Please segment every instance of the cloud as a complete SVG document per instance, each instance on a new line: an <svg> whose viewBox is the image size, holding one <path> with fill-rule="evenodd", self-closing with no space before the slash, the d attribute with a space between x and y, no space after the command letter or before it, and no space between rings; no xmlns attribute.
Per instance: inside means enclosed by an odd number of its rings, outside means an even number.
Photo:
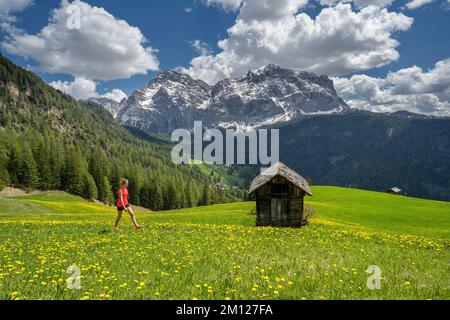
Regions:
<svg viewBox="0 0 450 320"><path fill-rule="evenodd" d="M73 82L63 81L54 81L50 83L51 86L59 90L72 96L76 99L81 100L85 100L94 97L98 96L96 89L97 85L94 81L81 77L77 77Z"/></svg>
<svg viewBox="0 0 450 320"><path fill-rule="evenodd" d="M434 2L434 0L412 0L405 5L407 8L412 10L423 6L432 2Z"/></svg>
<svg viewBox="0 0 450 320"><path fill-rule="evenodd" d="M437 62L433 69L424 72L421 68L415 66L388 73L387 78L376 78L365 75L355 75L350 78L335 78L334 80L337 92L351 107L361 109L378 112L390 112L402 110L418 113L433 115L446 116L450 116L450 58Z"/></svg>
<svg viewBox="0 0 450 320"><path fill-rule="evenodd" d="M236 11L242 8L245 16L257 19L263 17L274 16L282 16L289 12L296 11L299 7L307 4L309 0L276 0L278 1L270 0L205 0L207 5L219 5L222 9L232 11Z"/></svg>
<svg viewBox="0 0 450 320"><path fill-rule="evenodd" d="M22 11L33 3L33 0L1 0L0 3L0 15L7 15L11 13L18 12Z"/></svg>
<svg viewBox="0 0 450 320"><path fill-rule="evenodd" d="M273 21L278 21L286 17L291 17L296 14L299 9L307 4L309 0L280 0L276 1L266 0L244 0L242 8L240 12L239 19L246 21L262 21L266 20Z"/></svg>
<svg viewBox="0 0 450 320"><path fill-rule="evenodd" d="M272 63L288 68L305 70L330 75L337 75L380 67L399 59L399 54L395 49L399 43L392 37L395 32L409 29L414 20L401 13L396 13L374 6L364 8L357 12L353 11L351 5L339 3L334 7L324 8L314 19L304 13L296 13L307 1L280 0L276 2L267 0L261 5L261 0L245 0L235 23L228 31L229 36L217 44L222 51L215 55L200 55L191 60L190 67L183 70L192 76L213 83L224 78L240 76L251 69Z"/></svg>
<svg viewBox="0 0 450 320"><path fill-rule="evenodd" d="M108 98L113 100L119 102L127 96L123 91L119 89L115 89L103 95L99 95L97 91L97 84L95 81L81 77L76 77L73 82L63 81L54 81L50 83L52 87L70 95L78 100L86 100L90 98L101 97Z"/></svg>
<svg viewBox="0 0 450 320"><path fill-rule="evenodd" d="M358 9L359 9L372 5L377 6L383 8L390 6L394 1L395 0L319 0L319 3L323 6L333 6L337 4L338 2L345 3L353 3L354 7Z"/></svg>
<svg viewBox="0 0 450 320"><path fill-rule="evenodd" d="M212 50L210 46L207 43L197 39L198 40L192 41L189 42L189 43L194 49L197 53L203 56L204 55L208 55L212 54Z"/></svg>
<svg viewBox="0 0 450 320"><path fill-rule="evenodd" d="M76 0L70 3L66 0L63 0L59 8L53 11L48 24L39 33L32 35L17 31L10 34L8 39L2 43L3 49L10 53L33 59L38 63L37 69L45 72L70 74L79 77L102 80L109 80L130 77L137 74L145 74L150 70L158 70L159 62L156 56L156 50L147 44L147 40L138 28L130 26L126 21L117 19L102 8L94 7L80 0ZM79 29L70 28L67 26L77 26L76 21L79 16Z"/></svg>
<svg viewBox="0 0 450 320"><path fill-rule="evenodd" d="M102 95L99 97L107 98L113 100L117 102L121 102L124 98L127 98L127 96L122 90L118 89L113 89L112 91Z"/></svg>
<svg viewBox="0 0 450 320"><path fill-rule="evenodd" d="M13 24L15 23L17 19L13 14L24 10L33 4L33 0L0 0L0 31L5 33L16 32L18 29L15 28Z"/></svg>
<svg viewBox="0 0 450 320"><path fill-rule="evenodd" d="M241 5L243 0L204 0L207 5L216 5L226 10L234 11L239 9ZM262 3L263 0L261 0Z"/></svg>

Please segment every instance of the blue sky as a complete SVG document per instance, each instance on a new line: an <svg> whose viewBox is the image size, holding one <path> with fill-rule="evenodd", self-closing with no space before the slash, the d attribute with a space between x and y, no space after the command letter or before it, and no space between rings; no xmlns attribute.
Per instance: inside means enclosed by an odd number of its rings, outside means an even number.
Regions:
<svg viewBox="0 0 450 320"><path fill-rule="evenodd" d="M188 65L190 61L197 53L189 42L198 39L210 44L212 48L216 48L217 41L225 37L227 28L233 25L236 16L235 12L225 11L213 6L202 5L195 1L179 0L155 1L129 0L126 5L120 0L90 0L84 1L94 6L102 7L119 19L124 19L130 24L139 28L152 45L159 50L158 56L161 71ZM50 11L60 5L60 0L45 0L33 5L22 12L15 14L18 20L16 25L31 34L35 34L48 24ZM110 88L120 88L128 94L149 82L154 72L150 70L148 74L135 76L130 79L121 79L102 83L101 87ZM37 72L47 83L55 80L70 80L74 77L70 75ZM27 60L20 56L9 54L1 50L3 54L21 66L35 65L35 61ZM186 12L186 8L192 8L192 12Z"/></svg>
<svg viewBox="0 0 450 320"><path fill-rule="evenodd" d="M49 22L55 9L60 10L59 18L71 2L56 0L0 0L2 54L22 66L30 68L47 82L79 98L93 93L101 95L114 89L120 89L128 95L148 82L156 71L178 68L194 77L213 83L225 77L239 77L250 69L273 63L286 67L316 72L334 77L338 91L351 106L374 111L389 111L404 110L441 115L450 114L450 82L444 74L449 71L450 43L450 3L446 0L404 0L349 0L339 2L335 0L272 0L262 9L261 0L170 0L162 1L76 0L71 4L82 5L81 36L61 30L63 24ZM95 11L95 7L104 9L104 26L84 19ZM111 50L124 50L121 46L130 48L136 45L137 51L109 55L110 47L104 43L118 45ZM67 59L54 68L46 58L46 52L58 59ZM76 56L84 59L77 62L67 53L67 45L79 51ZM40 30L49 25L51 35L45 38ZM147 41L139 41L139 34L129 33L134 26ZM80 88L76 88L75 77L85 79ZM115 67L130 70L125 72L107 70ZM78 71L76 66L85 63L84 70ZM123 19L127 25L123 29L118 22ZM311 20L321 27L310 25ZM100 38L104 40L102 45L97 44ZM330 35L332 27L338 31ZM95 42L91 49L83 50ZM88 30L82 28L97 25Z"/></svg>

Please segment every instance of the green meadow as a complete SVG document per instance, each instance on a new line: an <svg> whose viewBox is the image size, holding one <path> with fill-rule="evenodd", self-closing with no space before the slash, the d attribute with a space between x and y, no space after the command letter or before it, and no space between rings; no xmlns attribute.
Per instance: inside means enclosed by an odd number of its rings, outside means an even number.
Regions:
<svg viewBox="0 0 450 320"><path fill-rule="evenodd" d="M301 229L279 228L255 228L254 202L227 204L164 212L137 211L138 221L146 226L143 230L134 231L128 217L124 215L119 232L112 231L115 209L60 192L50 192L38 195L17 197L0 197L0 300L71 299L81 300L140 299L417 299L450 299L449 259L450 233L450 203L417 199L365 191L333 187L313 187L314 196L306 201L316 212L311 224ZM378 266L381 272L380 289L369 290L366 283L371 274L366 271L369 266ZM67 280L74 275L66 272L73 264L80 269L80 289L68 289Z"/></svg>

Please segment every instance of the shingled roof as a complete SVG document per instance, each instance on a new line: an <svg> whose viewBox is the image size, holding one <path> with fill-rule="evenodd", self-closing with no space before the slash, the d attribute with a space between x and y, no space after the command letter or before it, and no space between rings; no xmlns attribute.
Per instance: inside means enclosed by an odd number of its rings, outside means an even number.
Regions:
<svg viewBox="0 0 450 320"><path fill-rule="evenodd" d="M313 195L309 185L307 181L301 176L281 162L278 162L270 168L264 171L257 177L253 181L250 188L249 194L252 194L260 188L271 181L271 180L277 176L282 176L290 182L302 190L307 194L311 196Z"/></svg>

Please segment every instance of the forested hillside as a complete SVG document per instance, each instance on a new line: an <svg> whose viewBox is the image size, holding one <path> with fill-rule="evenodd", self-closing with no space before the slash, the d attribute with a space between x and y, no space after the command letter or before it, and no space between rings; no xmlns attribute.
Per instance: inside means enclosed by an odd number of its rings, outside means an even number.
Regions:
<svg viewBox="0 0 450 320"><path fill-rule="evenodd" d="M0 189L6 185L28 189L59 189L88 198L101 200L107 203L113 203L120 176L130 179L130 197L133 204L140 205L156 210L180 208L234 200L241 196L239 191L220 191L212 187L214 181L194 166L179 167L172 164L170 160L170 145L160 142L147 141L117 124L109 113L102 107L94 103L82 103L50 87L33 74L15 65L7 59L0 56Z"/></svg>
<svg viewBox="0 0 450 320"><path fill-rule="evenodd" d="M280 140L281 160L304 175L311 177L314 184L342 186L369 190L384 191L395 186L401 188L404 194L416 197L450 201L450 118L442 118L430 117L404 112L392 114L384 114L359 111L352 111L344 114L309 117L297 122L280 127Z"/></svg>

